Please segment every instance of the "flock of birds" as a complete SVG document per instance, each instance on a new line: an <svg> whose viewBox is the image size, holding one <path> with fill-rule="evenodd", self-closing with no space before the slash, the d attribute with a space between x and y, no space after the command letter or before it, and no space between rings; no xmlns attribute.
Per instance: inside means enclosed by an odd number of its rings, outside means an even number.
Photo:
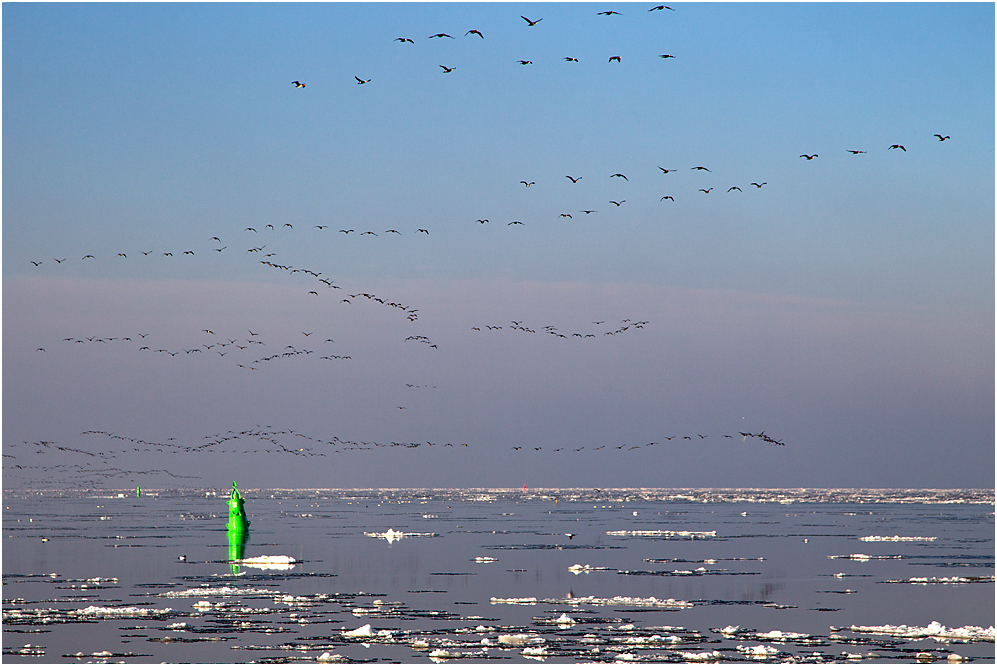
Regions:
<svg viewBox="0 0 997 666"><path fill-rule="evenodd" d="M3 454L5 470L17 470L47 475L39 478L40 482L55 484L60 482L73 486L95 486L108 480L129 478L136 475L147 476L162 475L177 479L199 479L197 475L177 474L165 468L131 469L115 466L128 463L131 455L156 453L188 456L206 454L245 454L290 455L301 457L320 457L349 452L371 452L383 449L454 448L471 448L467 443L357 440L335 436L314 437L295 430L258 425L250 428L206 435L195 443L183 443L172 437L162 441L153 441L102 430L88 430L80 433L81 438L98 440L91 449L63 445L51 440L22 441L20 446L7 446ZM696 437L671 435L644 444L602 445L588 451L615 450L628 452L651 447L675 440L704 441L710 436L696 433ZM37 458L57 451L74 456L85 462L47 464L45 458ZM784 446L782 442L763 433L738 432L742 439L757 438L768 443ZM586 446L548 448L552 453L584 451ZM544 451L543 446L522 445L510 447L515 451ZM719 439L737 439L734 435L724 434Z"/></svg>
<svg viewBox="0 0 997 666"><path fill-rule="evenodd" d="M410 322L417 322L419 309L398 299L364 290L347 290L321 271L294 266L267 245L294 237L311 244L314 237L303 238L294 226L346 238L402 236L436 238L428 229L358 229L327 224L272 223L245 227L235 238L223 243L221 234L209 237L207 245L184 249L126 249L104 255L94 252L83 254L79 261L100 263L99 255L110 261L130 262L147 258L200 260L204 257L239 254L238 245L261 266L285 275L303 277L311 281L306 296L317 298L316 304L324 305L323 294L336 295L334 302L349 307L361 302L381 305L399 312ZM309 457L349 451L367 451L383 448L454 447L453 443L356 441L337 437L313 438L297 432L258 426L252 429L205 437L207 441L196 445L148 441L99 430L86 431L81 435L128 443L130 448L92 450L60 445L52 441L23 442L39 454L56 450L89 458L75 470L81 474L112 476L155 472L186 479L164 470L131 471L105 467L98 471L92 463L109 461L119 454L149 451L190 454L210 452L284 454ZM77 348L129 345L140 353L190 359L212 356L232 363L248 372L294 358L334 361L353 361L353 354L336 354L325 352L336 341L330 336L301 331L302 338L278 342L249 329L247 334L219 336L211 327L202 329L199 341L181 345L156 343L157 336L146 332L123 336L70 334L62 341ZM585 186L602 177L619 186L619 195L605 201L617 210L624 206L631 177L646 178L650 172L661 186L657 203L674 202L683 195L668 186L670 174L692 171L706 179L719 177L703 164L662 166L656 163L638 174L607 170L600 175L564 174L573 192L583 193ZM625 319L614 325L600 319L591 322L597 329L563 332L555 325L537 326L513 319L510 324L484 324L470 327L476 333L507 330L530 334L541 333L560 339L588 339L620 335L647 327L649 321ZM745 184L717 183L704 180L695 197L725 190L727 194L760 191L770 183L760 178ZM553 182L533 175L508 186L522 189L535 197ZM560 212L558 220L599 214L600 205L587 205ZM739 432L743 442L750 438L783 447L785 443L762 433ZM438 345L426 335L409 335L402 340L438 350ZM660 445L661 441L635 445L603 445L588 450L612 448L627 451ZM708 435L665 436L662 441L703 441ZM462 37L473 40L485 40L486 34L478 28L468 29ZM4 452L4 459L18 459L11 469L39 468L25 463L12 453ZM526 29L536 29L544 19L522 16ZM458 40L455 36L442 32L429 35L428 40ZM821 157L815 152L802 152L798 158L810 163ZM886 151L909 152L903 143L890 143ZM357 85L371 85L373 76L354 76ZM416 39L400 36L393 41L403 45L416 45ZM303 446L289 446L282 438L304 438ZM608 56L608 64L623 65L623 56L614 54ZM439 64L443 75L453 74L457 68L450 64ZM868 149L847 148L846 152L856 157L869 153ZM673 7L657 4L646 12L675 11ZM542 446L517 445L512 450L543 450ZM487 225L491 219L481 214L472 224ZM306 90L306 82L294 79L292 86L297 90ZM582 447L557 447L554 452L586 450ZM952 138L942 133L932 135L940 144ZM235 445L248 440L260 445L252 449ZM504 226L527 226L522 219L513 219ZM580 63L578 56L564 55L563 62ZM596 13L607 18L621 14L617 11L603 11ZM531 58L518 59L518 66L533 66ZM69 257L51 258L57 266L69 262ZM41 268L47 259L30 260L34 268ZM658 59L675 59L674 53L660 53ZM36 346L36 352L46 352L45 346ZM430 385L406 384L410 388ZM729 433L721 438L736 438Z"/></svg>

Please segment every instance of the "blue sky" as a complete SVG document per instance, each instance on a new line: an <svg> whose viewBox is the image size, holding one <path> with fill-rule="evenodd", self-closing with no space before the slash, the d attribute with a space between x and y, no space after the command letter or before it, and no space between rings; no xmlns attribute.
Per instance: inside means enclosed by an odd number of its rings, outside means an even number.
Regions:
<svg viewBox="0 0 997 666"><path fill-rule="evenodd" d="M131 452L102 483L180 483L150 469L200 477L184 485L227 485L233 472L249 486L429 485L756 486L990 486L994 464L994 7L983 3L678 4L653 12L654 4L29 4L4 4L3 112L4 454L4 483L68 482L92 456L37 445L42 440L92 453L116 441L79 433L94 429L151 441L194 442L221 431L249 432L258 424L310 434L325 457L255 453L247 434L202 453ZM357 442L424 442L420 447L332 453L334 437ZM259 332L268 352L303 351L264 363L248 331ZM732 436L743 430L784 440L785 448ZM428 441L455 443L440 454ZM382 306L363 292L406 307Z"/></svg>

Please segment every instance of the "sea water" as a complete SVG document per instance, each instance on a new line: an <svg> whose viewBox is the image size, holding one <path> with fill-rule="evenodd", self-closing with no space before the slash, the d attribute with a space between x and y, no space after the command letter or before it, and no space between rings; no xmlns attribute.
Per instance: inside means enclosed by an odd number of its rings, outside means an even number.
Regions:
<svg viewBox="0 0 997 666"><path fill-rule="evenodd" d="M971 661L994 659L994 491L552 489L400 490L242 490L251 524L246 542L231 541L226 531L228 490L208 490L4 492L3 499L3 653L5 662L251 662L274 663L505 661L591 662Z"/></svg>

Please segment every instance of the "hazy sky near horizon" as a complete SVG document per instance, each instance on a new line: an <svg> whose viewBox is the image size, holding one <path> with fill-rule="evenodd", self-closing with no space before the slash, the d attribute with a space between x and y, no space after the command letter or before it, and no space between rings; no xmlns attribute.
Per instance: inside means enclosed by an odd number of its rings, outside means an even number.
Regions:
<svg viewBox="0 0 997 666"><path fill-rule="evenodd" d="M197 487L435 486L992 487L994 466L994 5L982 3L674 4L657 11L652 3L26 4L3 5L3 485Z"/></svg>

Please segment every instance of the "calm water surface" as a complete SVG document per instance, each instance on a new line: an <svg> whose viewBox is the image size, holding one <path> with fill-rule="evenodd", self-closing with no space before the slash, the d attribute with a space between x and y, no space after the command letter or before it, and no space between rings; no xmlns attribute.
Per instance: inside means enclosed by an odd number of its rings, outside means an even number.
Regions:
<svg viewBox="0 0 997 666"><path fill-rule="evenodd" d="M3 493L3 649L5 662L404 662L505 660L514 662L723 661L944 661L994 660L994 532L993 491L539 490L244 490L252 523L246 544L231 543L225 530L227 490L50 492Z"/></svg>

